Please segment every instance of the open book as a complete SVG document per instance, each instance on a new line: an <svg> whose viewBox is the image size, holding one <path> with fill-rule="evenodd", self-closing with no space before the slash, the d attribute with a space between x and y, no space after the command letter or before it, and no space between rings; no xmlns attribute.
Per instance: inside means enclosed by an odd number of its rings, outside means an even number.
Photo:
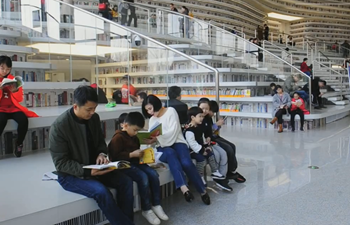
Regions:
<svg viewBox="0 0 350 225"><path fill-rule="evenodd" d="M143 155L140 159L140 164L150 164L155 163L155 155L154 151L152 147L148 148L145 149L141 151L143 151Z"/></svg>
<svg viewBox="0 0 350 225"><path fill-rule="evenodd" d="M162 125L161 123L157 123L149 130L151 131L140 131L138 132L137 137L139 138L140 144L147 144L144 141L144 139L148 139L162 135Z"/></svg>
<svg viewBox="0 0 350 225"><path fill-rule="evenodd" d="M85 169L95 169L99 170L108 169L125 169L130 168L130 163L127 161L118 161L114 162L110 162L109 164L93 165L89 165L82 167Z"/></svg>
<svg viewBox="0 0 350 225"><path fill-rule="evenodd" d="M18 88L22 87L24 83L21 77L20 76L16 76L16 77L12 79L10 78L4 78L1 83L0 86L1 87L5 87L3 86L15 84L17 88Z"/></svg>

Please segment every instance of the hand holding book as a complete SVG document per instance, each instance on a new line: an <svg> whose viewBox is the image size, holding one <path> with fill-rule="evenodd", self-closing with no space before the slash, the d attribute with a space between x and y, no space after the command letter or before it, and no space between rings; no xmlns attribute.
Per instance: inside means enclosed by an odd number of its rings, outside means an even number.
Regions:
<svg viewBox="0 0 350 225"><path fill-rule="evenodd" d="M23 86L23 81L21 77L20 76L16 76L16 77L12 79L10 78L4 78L0 84L0 88L3 89L5 87L6 87L12 92L16 92L19 88Z"/></svg>

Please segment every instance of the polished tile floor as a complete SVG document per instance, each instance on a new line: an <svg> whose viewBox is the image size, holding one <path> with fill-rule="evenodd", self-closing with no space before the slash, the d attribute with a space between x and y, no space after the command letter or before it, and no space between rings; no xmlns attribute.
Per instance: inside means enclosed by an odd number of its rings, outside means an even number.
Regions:
<svg viewBox="0 0 350 225"><path fill-rule="evenodd" d="M198 194L195 195L196 199L193 203L186 203L179 191L163 201L164 208L171 220L161 223L167 225L263 225L345 225L350 224L350 180L349 176L350 166L350 118L346 118L328 125L324 128L304 132L298 131L294 133L288 131L278 135L277 131L236 128L224 128L221 135L237 145L237 154L239 162L239 172L247 178L247 182L243 184L231 183L234 191L230 193L224 192L214 186L213 182L209 183L209 191L212 201L211 205L207 206L202 203ZM136 213L136 225L148 224L140 213ZM316 166L320 169L309 169L308 166Z"/></svg>

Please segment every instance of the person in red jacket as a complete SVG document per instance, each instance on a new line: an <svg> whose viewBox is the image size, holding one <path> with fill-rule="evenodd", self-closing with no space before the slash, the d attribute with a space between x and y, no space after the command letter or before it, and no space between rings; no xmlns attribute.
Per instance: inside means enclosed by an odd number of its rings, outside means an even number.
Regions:
<svg viewBox="0 0 350 225"><path fill-rule="evenodd" d="M16 157L20 157L22 153L23 143L25 137L28 129L28 117L39 117L35 112L30 111L25 107L19 104L23 101L23 87L17 88L15 84L13 85L7 85L3 86L1 85L4 78L14 79L14 76L10 74L12 66L12 60L7 56L0 56L0 136L1 136L6 126L8 119L13 119L18 123L17 132L18 137L14 154Z"/></svg>
<svg viewBox="0 0 350 225"><path fill-rule="evenodd" d="M301 65L300 70L306 74L306 75L310 76L311 74L311 70L307 64L307 60L309 59L305 58L304 57L303 62Z"/></svg>
<svg viewBox="0 0 350 225"><path fill-rule="evenodd" d="M300 125L300 130L303 131L304 121L304 114L311 114L305 109L305 105L304 101L297 92L295 92L291 101L291 106L290 110L291 120L292 132L296 131L295 130L295 117L297 114L299 115L301 124Z"/></svg>

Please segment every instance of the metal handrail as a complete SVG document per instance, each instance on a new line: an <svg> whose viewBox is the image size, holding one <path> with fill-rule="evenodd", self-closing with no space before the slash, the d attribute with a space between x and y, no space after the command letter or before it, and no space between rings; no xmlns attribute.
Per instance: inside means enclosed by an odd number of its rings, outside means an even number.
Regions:
<svg viewBox="0 0 350 225"><path fill-rule="evenodd" d="M241 27L242 30L240 31L231 26L226 24L222 24L217 22L213 20L210 20L209 23L210 24L214 23L219 24L223 27L226 28L230 28L228 29L233 30L242 35L244 39L246 39L246 35L243 31L243 27Z"/></svg>
<svg viewBox="0 0 350 225"><path fill-rule="evenodd" d="M205 68L214 72L216 77L216 90L217 96L216 94L216 99L219 103L219 72L217 69L210 66L192 57L191 57L184 53L170 47L169 46L140 33L121 25L113 21L104 18L97 15L93 13L82 9L73 5L67 3L60 0L51 0L49 1L54 1L72 8L76 10L80 11L96 18L103 21L108 24L111 24L121 29L136 35L144 39L154 43L162 47L167 50L175 53L189 60L190 61L194 62Z"/></svg>

